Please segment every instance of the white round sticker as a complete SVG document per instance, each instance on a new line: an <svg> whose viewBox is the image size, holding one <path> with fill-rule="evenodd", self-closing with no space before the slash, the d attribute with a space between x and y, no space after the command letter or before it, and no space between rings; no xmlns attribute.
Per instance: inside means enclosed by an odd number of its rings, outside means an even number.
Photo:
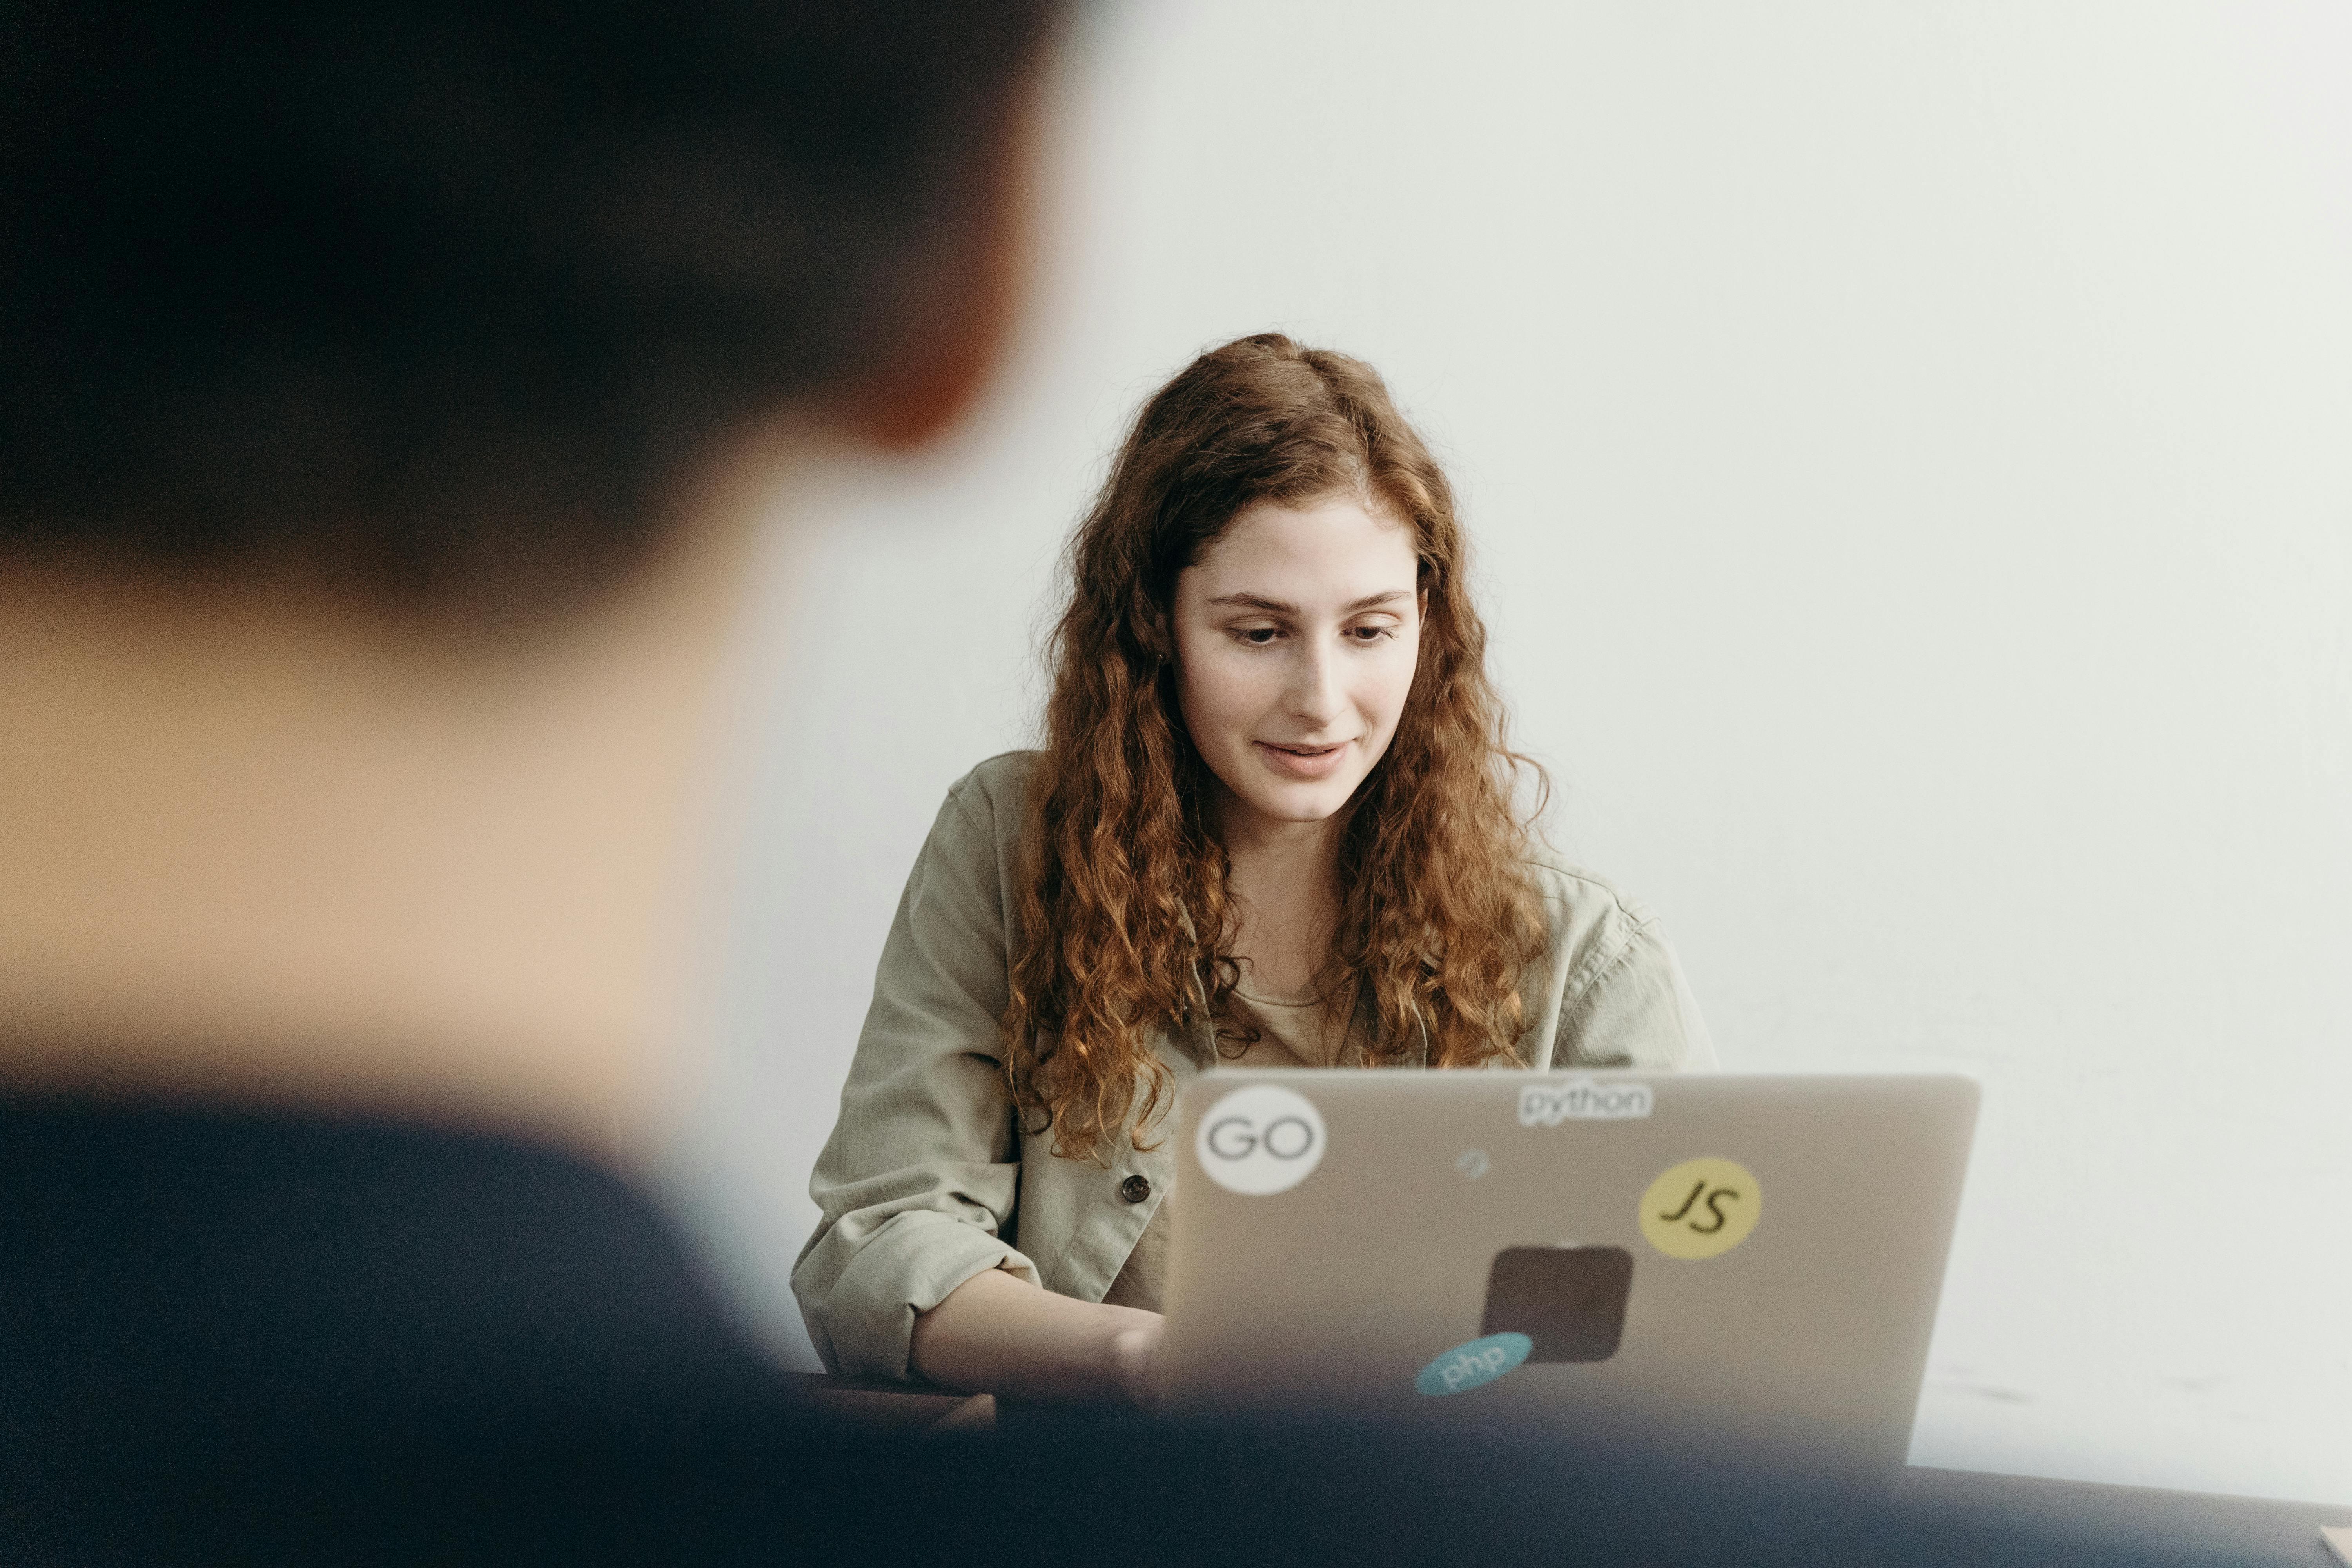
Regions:
<svg viewBox="0 0 2352 1568"><path fill-rule="evenodd" d="M1268 1195L1294 1188L1319 1165L1327 1142L1325 1125L1314 1104L1292 1089L1269 1084L1241 1088L1223 1097L1201 1121L1195 1138L1196 1156L1206 1173L1225 1189L1249 1195Z"/></svg>

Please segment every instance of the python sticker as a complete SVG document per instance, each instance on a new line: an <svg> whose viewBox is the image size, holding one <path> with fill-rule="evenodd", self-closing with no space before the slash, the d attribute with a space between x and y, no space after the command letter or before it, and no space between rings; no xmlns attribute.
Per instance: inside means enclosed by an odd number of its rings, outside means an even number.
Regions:
<svg viewBox="0 0 2352 1568"><path fill-rule="evenodd" d="M1195 1141L1195 1153L1207 1176L1227 1190L1249 1195L1268 1195L1286 1191L1302 1183L1319 1164L1328 1142L1324 1121L1311 1101L1295 1090L1276 1085L1256 1085L1234 1090L1219 1100L1200 1123Z"/></svg>
<svg viewBox="0 0 2352 1568"><path fill-rule="evenodd" d="M1669 1257L1689 1261L1717 1258L1738 1246L1753 1231L1760 1216L1762 1203L1760 1185L1752 1173L1733 1160L1706 1156L1675 1163L1657 1176L1643 1194L1638 1216L1642 1233L1654 1248Z"/></svg>
<svg viewBox="0 0 2352 1568"><path fill-rule="evenodd" d="M1468 1342L1441 1354L1422 1370L1415 1381L1415 1390L1423 1395L1441 1396L1460 1393L1492 1382L1526 1362L1534 1345L1529 1336L1517 1332L1499 1332Z"/></svg>
<svg viewBox="0 0 2352 1568"><path fill-rule="evenodd" d="M1569 1120L1613 1121L1646 1119L1652 1114L1655 1097L1648 1084L1603 1082L1589 1076L1528 1084L1521 1088L1517 1115L1520 1125L1555 1127Z"/></svg>

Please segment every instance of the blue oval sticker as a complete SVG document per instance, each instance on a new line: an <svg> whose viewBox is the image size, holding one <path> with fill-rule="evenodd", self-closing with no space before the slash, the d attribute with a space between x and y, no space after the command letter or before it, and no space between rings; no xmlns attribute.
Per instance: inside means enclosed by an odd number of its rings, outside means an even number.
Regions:
<svg viewBox="0 0 2352 1568"><path fill-rule="evenodd" d="M1502 1332L1475 1339L1440 1354L1421 1372L1413 1385L1421 1394L1439 1396L1458 1393L1490 1383L1526 1362L1532 1350L1532 1339L1524 1333Z"/></svg>

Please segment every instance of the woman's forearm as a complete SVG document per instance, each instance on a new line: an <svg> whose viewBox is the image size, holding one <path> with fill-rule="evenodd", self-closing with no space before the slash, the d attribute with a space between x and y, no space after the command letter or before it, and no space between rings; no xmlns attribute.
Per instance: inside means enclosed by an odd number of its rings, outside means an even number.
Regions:
<svg viewBox="0 0 2352 1568"><path fill-rule="evenodd" d="M915 1319L910 1361L916 1374L950 1389L1061 1402L1137 1399L1162 1320L1160 1314L1131 1308L1087 1302L1050 1292L1000 1269L991 1269L966 1281L932 1309Z"/></svg>

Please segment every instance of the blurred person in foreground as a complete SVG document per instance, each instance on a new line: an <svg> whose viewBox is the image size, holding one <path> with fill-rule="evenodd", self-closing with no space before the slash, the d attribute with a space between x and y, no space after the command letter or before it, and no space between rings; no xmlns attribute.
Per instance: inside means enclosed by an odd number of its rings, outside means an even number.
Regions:
<svg viewBox="0 0 2352 1568"><path fill-rule="evenodd" d="M417 4L10 6L0 19L0 1548L9 1561L1099 1561L1109 1532L1130 1562L1694 1558L1737 1562L1975 1552L1990 1539L1971 1521L1898 1515L1801 1474L1526 1447L1507 1436L1108 1424L919 1441L827 1425L747 1345L630 1182L662 1123L707 742L705 717L752 526L795 468L835 444L915 447L949 425L983 380L1016 288L1036 76L1053 8L1038 2L520 7Z"/></svg>
<svg viewBox="0 0 2352 1568"><path fill-rule="evenodd" d="M258 1496L305 1496L285 1466L365 1441L422 1456L492 1425L506 1444L778 1416L788 1386L745 1347L627 1179L662 1136L719 673L753 529L794 468L835 447L920 447L960 415L991 368L1019 283L1034 103L1056 6L1049 1L536 6L413 3L176 5L12 5L0 24L0 1557L78 1517L127 1529L145 1498L248 1483Z"/></svg>

